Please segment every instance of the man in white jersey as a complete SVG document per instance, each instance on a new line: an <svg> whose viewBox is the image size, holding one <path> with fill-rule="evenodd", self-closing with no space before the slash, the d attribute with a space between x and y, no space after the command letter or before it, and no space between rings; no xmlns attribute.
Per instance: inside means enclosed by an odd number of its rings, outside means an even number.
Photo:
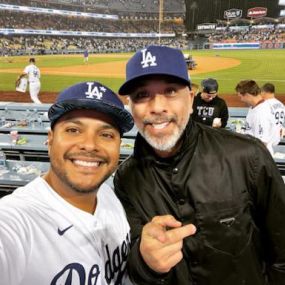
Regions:
<svg viewBox="0 0 285 285"><path fill-rule="evenodd" d="M243 133L251 135L258 138L265 144L272 155L273 155L273 146L278 144L280 141L280 128L276 124L274 118L272 114L270 105L262 98L260 89L256 82L252 80L245 80L239 82L236 87L236 90L242 102L246 103L250 107L248 113L246 117L245 125L243 129Z"/></svg>
<svg viewBox="0 0 285 285"><path fill-rule="evenodd" d="M115 170L118 164L121 136L133 127L133 121L130 113L125 110L121 101L110 89L97 82L85 82L74 85L60 93L55 103L50 108L48 113L51 124L51 129L48 135L48 148L50 159L50 169L45 175L37 178L25 186L18 189L0 200L0 284L10 285L67 284L73 285L131 284L126 273L126 263L130 243L129 226L123 208L111 188L104 182Z"/></svg>
<svg viewBox="0 0 285 285"><path fill-rule="evenodd" d="M270 105L272 113L274 116L275 122L280 128L280 132L281 138L285 131L284 127L285 125L285 108L284 104L275 97L275 87L274 85L270 83L265 83L261 88L261 94L264 100Z"/></svg>
<svg viewBox="0 0 285 285"><path fill-rule="evenodd" d="M20 75L20 78L25 76L26 77L27 77L29 85L29 91L31 100L35 103L41 104L41 102L38 97L38 93L39 95L41 85L40 80L40 76L41 76L39 68L35 65L35 58L30 58L29 61L29 65L26 66L24 70L22 75Z"/></svg>

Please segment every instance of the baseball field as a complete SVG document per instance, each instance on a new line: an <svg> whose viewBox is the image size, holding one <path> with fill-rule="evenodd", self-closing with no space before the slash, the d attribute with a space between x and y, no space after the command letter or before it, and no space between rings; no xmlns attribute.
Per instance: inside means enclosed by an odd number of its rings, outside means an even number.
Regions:
<svg viewBox="0 0 285 285"><path fill-rule="evenodd" d="M219 92L227 101L231 105L239 105L239 99L235 94L234 88L239 81L245 79L254 79L261 85L267 82L275 83L277 97L285 102L285 50L203 50L199 51L184 51L190 54L198 64L195 70L189 71L191 79L194 83L200 84L201 80L208 77L212 77L217 79L220 87ZM57 93L66 87L78 82L92 80L98 81L110 87L116 92L124 80L125 68L126 63L131 54L90 54L88 64L83 62L83 55L61 55L35 56L36 60L36 65L41 69L41 87L40 98L43 102L52 103ZM15 81L19 74L21 74L28 62L29 56L22 56L20 57L2 57L0 63L0 101L31 102L28 93L23 93L15 92Z"/></svg>

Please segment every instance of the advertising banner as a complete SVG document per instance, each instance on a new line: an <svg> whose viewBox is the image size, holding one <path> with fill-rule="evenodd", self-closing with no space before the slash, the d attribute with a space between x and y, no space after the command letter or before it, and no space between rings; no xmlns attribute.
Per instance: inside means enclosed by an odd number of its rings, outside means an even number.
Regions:
<svg viewBox="0 0 285 285"><path fill-rule="evenodd" d="M145 38L150 37L148 38L169 37L175 37L175 33L160 33L162 34L154 33L117 33L93 32L75 31L53 30L44 30L22 29L8 29L4 28L4 29L0 28L0 34L7 35L42 35L65 36L72 36L103 37L119 38L123 37L128 38Z"/></svg>
<svg viewBox="0 0 285 285"><path fill-rule="evenodd" d="M41 13L47 14L62 15L75 16L88 17L102 19L107 19L118 20L120 16L116 15L103 14L91 13L81 12L65 10L51 9L35 7L22 6L5 4L0 3L0 10L24 11L26 12Z"/></svg>
<svg viewBox="0 0 285 285"><path fill-rule="evenodd" d="M259 18L267 16L267 8L263 7L256 7L248 9L247 13L247 17L252 18Z"/></svg>
<svg viewBox="0 0 285 285"><path fill-rule="evenodd" d="M230 19L241 18L242 16L242 10L240 9L236 9L232 8L234 9L225 10L224 13L224 18L226 19Z"/></svg>
<svg viewBox="0 0 285 285"><path fill-rule="evenodd" d="M215 30L216 28L216 24L206 23L205 24L201 24L197 25L197 30Z"/></svg>
<svg viewBox="0 0 285 285"><path fill-rule="evenodd" d="M212 49L259 49L260 47L260 43L256 42L252 42L254 43L215 43L212 45Z"/></svg>

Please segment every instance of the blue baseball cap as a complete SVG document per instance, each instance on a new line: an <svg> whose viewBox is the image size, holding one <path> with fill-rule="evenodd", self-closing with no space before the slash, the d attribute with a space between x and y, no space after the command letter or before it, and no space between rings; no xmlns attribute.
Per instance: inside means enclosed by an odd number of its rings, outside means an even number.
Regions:
<svg viewBox="0 0 285 285"><path fill-rule="evenodd" d="M163 75L167 76L172 77L176 80L190 87L191 87L191 83L189 77L187 65L183 54L181 50L164 46L151 45L143 49L138 51L131 57L126 66L126 81L120 88L118 93L121 95L126 95L130 94L130 90L135 87L135 85L137 82L145 77L153 75Z"/></svg>
<svg viewBox="0 0 285 285"><path fill-rule="evenodd" d="M125 109L123 103L119 98L112 90L105 86L97 82L83 82L72 86L62 91L58 96L55 103L49 108L48 114L51 124L52 129L57 120L61 117L66 113L76 109L93 109L99 112L109 115L117 126L122 134L131 130L134 124L133 119L130 113Z"/></svg>

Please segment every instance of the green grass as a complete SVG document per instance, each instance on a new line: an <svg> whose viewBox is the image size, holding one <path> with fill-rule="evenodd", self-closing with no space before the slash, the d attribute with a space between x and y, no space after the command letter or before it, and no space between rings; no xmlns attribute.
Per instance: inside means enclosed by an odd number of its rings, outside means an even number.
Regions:
<svg viewBox="0 0 285 285"><path fill-rule="evenodd" d="M80 82L87 81L97 81L107 86L113 90L118 90L118 86L120 86L123 81L122 79L114 78L115 79L110 78L102 77L104 78L99 77L93 78L95 77L87 77L65 76L56 76L58 77L56 81L55 82L55 77L50 75L47 75L44 81L43 79L41 89L43 91L57 92L64 89L66 87Z"/></svg>
<svg viewBox="0 0 285 285"><path fill-rule="evenodd" d="M235 50L205 50L203 51L187 51L195 57L196 56L217 56L237 59L241 61L240 65L229 69L212 72L202 73L191 76L192 81L199 84L203 78L212 77L218 80L220 88L220 94L235 94L234 88L239 81L245 79L254 79L261 85L267 82L275 83L277 94L285 94L285 50L243 50L239 51ZM88 76L84 77L80 76L54 75L47 75L43 74L41 79L42 85L41 91L57 92L75 83L90 80L96 80L108 86L116 91L123 82L124 78L112 78ZM72 56L36 56L38 68L51 67L67 67L77 65L82 65L83 60L83 56L76 57ZM18 74L0 73L0 91L15 91L14 83ZM7 63L2 57L0 61L0 69L10 69L19 68L22 70L27 63L29 57L14 57L13 63ZM114 56L98 57L92 55L89 59L89 64L93 64L114 61L126 61L125 57Z"/></svg>
<svg viewBox="0 0 285 285"><path fill-rule="evenodd" d="M228 94L235 93L234 89L236 85L240 80L251 79L256 80L261 85L267 82L273 83L276 87L277 94L285 94L285 69L284 65L285 61L285 50L244 50L240 51L232 50L224 51L218 50L213 50L209 51L192 51L193 56L197 55L202 56L212 56L227 57L237 59L241 61L240 65L229 69L192 76L192 81L199 84L204 77L212 77L218 80L221 94Z"/></svg>
<svg viewBox="0 0 285 285"><path fill-rule="evenodd" d="M40 68L43 67L64 67L64 66L68 67L76 65L82 65L83 61L83 57L79 56L57 55L50 55L48 56L35 56L37 63L37 64ZM0 69L3 69L24 68L24 66L28 64L28 59L29 61L30 56L22 56L20 57L13 57L13 61L11 63L7 63L7 62L2 56L2 60L0 62ZM96 55L89 57L89 64L103 63L113 61L120 61L123 59L116 56L112 57L96 57Z"/></svg>

